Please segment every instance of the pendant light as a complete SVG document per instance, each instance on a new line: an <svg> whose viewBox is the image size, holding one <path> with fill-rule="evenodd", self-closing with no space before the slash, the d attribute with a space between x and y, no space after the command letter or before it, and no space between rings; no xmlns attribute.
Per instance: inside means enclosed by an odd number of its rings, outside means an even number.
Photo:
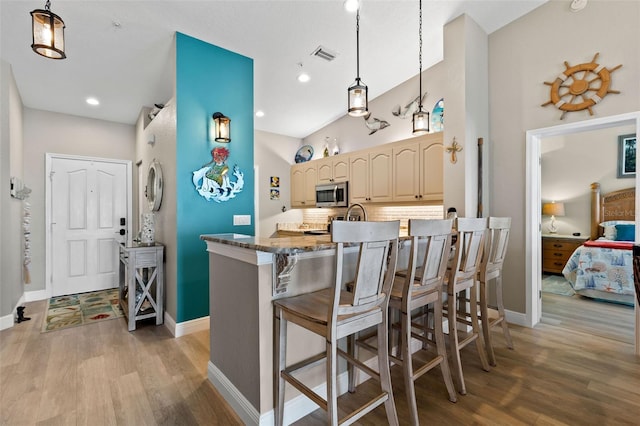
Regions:
<svg viewBox="0 0 640 426"><path fill-rule="evenodd" d="M429 112L423 111L422 98L422 0L419 0L419 72L418 76L419 80L419 93L418 97L419 103L418 110L413 115L413 135L420 135L429 132Z"/></svg>
<svg viewBox="0 0 640 426"><path fill-rule="evenodd" d="M57 15L50 11L50 0L46 0L45 9L37 9L30 12L32 19L32 39L33 41L31 46L34 52L45 57L53 59L63 59L67 57L64 51L64 31L65 25L62 19Z"/></svg>
<svg viewBox="0 0 640 426"><path fill-rule="evenodd" d="M366 115L368 112L368 88L361 80L359 74L359 23L360 19L359 10L359 6L356 11L356 26L357 56L357 75L355 81L348 89L348 114L351 116L358 117Z"/></svg>

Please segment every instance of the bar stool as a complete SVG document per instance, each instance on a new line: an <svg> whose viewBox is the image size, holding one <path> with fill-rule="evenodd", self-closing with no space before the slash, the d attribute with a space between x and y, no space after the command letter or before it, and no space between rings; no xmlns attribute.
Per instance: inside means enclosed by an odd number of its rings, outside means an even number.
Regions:
<svg viewBox="0 0 640 426"><path fill-rule="evenodd" d="M406 273L396 275L389 305L391 309L400 311L400 324L393 324L392 328L401 330L398 339L399 357L390 355L393 361L403 366L404 381L412 426L419 424L414 381L439 364L451 402L456 402L457 398L448 362L442 325L442 314L443 304L442 287L447 269L447 263L451 249L453 220L437 220L409 219L409 234L411 240L408 269ZM423 342L423 349L433 342L430 336L434 336L435 340L436 356L418 368L414 368L414 361L412 355L411 340L415 338ZM419 317L426 317L424 310L433 303L434 322L437 326L430 328L426 320L424 324L413 321ZM413 313L417 314L414 318Z"/></svg>
<svg viewBox="0 0 640 426"><path fill-rule="evenodd" d="M495 366L496 360L491 338L491 328L501 323L508 349L513 349L513 344L505 317L504 305L503 301L502 270L508 243L511 221L511 217L490 217L483 258L479 273L480 289L480 313L485 345L490 365ZM496 307L489 307L488 302L488 281L495 279ZM498 313L496 318L492 319L489 314L490 310Z"/></svg>
<svg viewBox="0 0 640 426"><path fill-rule="evenodd" d="M490 371L480 337L480 327L478 317L478 274L482 258L485 238L488 222L487 218L457 218L457 225L458 234L455 246L455 253L444 287L448 297L444 312L448 320L448 337L454 365L454 371L458 384L458 390L462 395L466 394L466 388L463 375L460 351L470 343L475 341L483 370ZM470 332L462 333L458 328L458 324L472 327ZM470 294L467 300L467 290ZM461 340L459 334L463 335Z"/></svg>
<svg viewBox="0 0 640 426"><path fill-rule="evenodd" d="M330 288L302 295L274 300L274 356L274 413L276 426L283 425L284 415L285 382L289 383L326 411L330 425L351 424L380 405L384 404L389 425L398 425L398 420L393 397L389 367L387 330L388 324L388 306L397 260L399 222L333 221L331 233L332 241L337 244L335 258L335 281ZM347 360L349 375L353 377L353 365L381 382L381 393L359 408L339 419L338 414L337 363L339 355ZM326 339L326 351L286 367L287 322L294 323L309 331L321 336ZM360 331L374 326L378 329L378 373L353 356L353 336ZM327 399L323 398L294 376L295 372L318 365L324 361L326 369ZM343 276L343 267L348 270L355 265L355 275L351 292L343 291L344 283L352 278ZM357 259L345 259L345 246L358 245ZM349 338L348 353L338 348L338 340L344 337Z"/></svg>

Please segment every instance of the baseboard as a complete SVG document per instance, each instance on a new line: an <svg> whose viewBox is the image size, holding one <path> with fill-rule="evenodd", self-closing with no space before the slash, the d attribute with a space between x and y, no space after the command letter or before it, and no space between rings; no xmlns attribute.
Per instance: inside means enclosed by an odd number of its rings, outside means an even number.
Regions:
<svg viewBox="0 0 640 426"><path fill-rule="evenodd" d="M532 328L527 324L526 314L518 312L507 310L505 310L505 315L507 322L513 324L525 327Z"/></svg>
<svg viewBox="0 0 640 426"><path fill-rule="evenodd" d="M25 301L28 302L36 301L45 300L49 298L46 290L36 290L34 291L27 291L24 293Z"/></svg>
<svg viewBox="0 0 640 426"><path fill-rule="evenodd" d="M164 314L164 322L163 320L165 326L175 338L177 338L189 334L209 329L210 323L209 316L199 318L192 320L176 323L174 319L166 312Z"/></svg>
<svg viewBox="0 0 640 426"><path fill-rule="evenodd" d="M12 311L11 314L0 317L0 330L4 330L10 328L14 326L17 315L17 307L22 306L25 302L25 295L23 294L18 301Z"/></svg>

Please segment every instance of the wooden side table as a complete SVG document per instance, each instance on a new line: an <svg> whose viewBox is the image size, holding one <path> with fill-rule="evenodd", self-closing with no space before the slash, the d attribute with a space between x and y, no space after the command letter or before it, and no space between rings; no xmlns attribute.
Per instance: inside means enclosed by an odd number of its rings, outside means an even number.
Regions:
<svg viewBox="0 0 640 426"><path fill-rule="evenodd" d="M542 234L542 272L546 273L561 274L564 267L576 248L577 248L589 239L583 236L577 236L557 234Z"/></svg>
<svg viewBox="0 0 640 426"><path fill-rule="evenodd" d="M119 293L119 301L127 319L129 332L135 330L137 320L156 318L156 325L163 324L163 293L164 279L163 256L164 247L162 244L146 245L134 243L131 247L120 244Z"/></svg>

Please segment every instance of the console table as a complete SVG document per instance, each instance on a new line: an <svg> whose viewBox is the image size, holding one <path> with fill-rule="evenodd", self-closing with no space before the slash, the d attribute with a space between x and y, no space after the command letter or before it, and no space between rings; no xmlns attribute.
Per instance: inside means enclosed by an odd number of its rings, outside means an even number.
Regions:
<svg viewBox="0 0 640 426"><path fill-rule="evenodd" d="M119 250L120 263L119 274L119 302L127 319L129 332L135 330L137 320L156 318L156 325L163 324L163 294L164 278L163 257L164 245L157 243L149 245L134 243L128 247L120 243Z"/></svg>

